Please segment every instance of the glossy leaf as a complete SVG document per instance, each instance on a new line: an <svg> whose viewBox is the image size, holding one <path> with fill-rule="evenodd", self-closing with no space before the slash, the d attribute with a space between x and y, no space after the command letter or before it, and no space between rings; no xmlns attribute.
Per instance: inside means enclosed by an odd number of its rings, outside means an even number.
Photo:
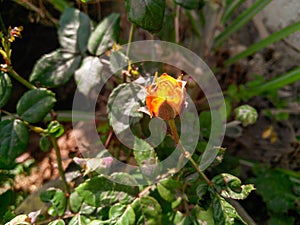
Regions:
<svg viewBox="0 0 300 225"><path fill-rule="evenodd" d="M79 212L81 205L83 201L83 198L77 193L79 192L74 191L76 192L72 192L69 199L69 203L71 211L75 213Z"/></svg>
<svg viewBox="0 0 300 225"><path fill-rule="evenodd" d="M115 220L115 223L113 224L124 225L134 225L135 223L135 215L134 211L130 205L128 205L128 206L117 203L110 208L109 213L109 218Z"/></svg>
<svg viewBox="0 0 300 225"><path fill-rule="evenodd" d="M90 53L97 56L101 55L107 50L112 47L113 43L118 40L117 39L119 34L119 29L120 15L115 13L112 13L102 21L101 22L92 33L88 41L88 49Z"/></svg>
<svg viewBox="0 0 300 225"><path fill-rule="evenodd" d="M39 145L41 150L45 152L49 150L51 146L51 144L48 137L47 136L43 136L40 138Z"/></svg>
<svg viewBox="0 0 300 225"><path fill-rule="evenodd" d="M75 71L75 75L74 75L77 85L78 90L86 96L88 96L93 88L99 84L100 83L102 68L103 70L103 66L98 57L89 56L85 58L84 58L80 67L80 68Z"/></svg>
<svg viewBox="0 0 300 225"><path fill-rule="evenodd" d="M0 72L0 108L1 108L6 104L10 97L11 96L12 86L10 78L8 74L1 71Z"/></svg>
<svg viewBox="0 0 300 225"><path fill-rule="evenodd" d="M49 223L48 225L65 225L65 222L61 219L57 219L59 220L55 220Z"/></svg>
<svg viewBox="0 0 300 225"><path fill-rule="evenodd" d="M141 1L131 0L127 0L125 1L126 5L126 9L129 20L133 23L144 29L152 32L156 32L160 30L162 27L164 17L165 7L165 0L153 0Z"/></svg>
<svg viewBox="0 0 300 225"><path fill-rule="evenodd" d="M41 121L50 111L53 108L56 101L54 94L54 93L48 90L44 89L35 89L27 92L20 98L18 103L17 106L17 113L20 117L28 122L32 123L36 123Z"/></svg>
<svg viewBox="0 0 300 225"><path fill-rule="evenodd" d="M244 199L249 195L251 191L255 190L254 186L252 184L242 185L240 179L230 174L224 173L221 174L216 176L211 180L214 184L214 188L217 190L220 195L226 198L239 199Z"/></svg>
<svg viewBox="0 0 300 225"><path fill-rule="evenodd" d="M53 120L55 121L52 121L48 124L47 131L49 134L57 138L59 138L64 132L64 128L57 120Z"/></svg>
<svg viewBox="0 0 300 225"><path fill-rule="evenodd" d="M69 221L68 225L88 225L90 221L90 219L83 215L79 214L77 215L76 215Z"/></svg>
<svg viewBox="0 0 300 225"><path fill-rule="evenodd" d="M139 201L139 202L143 217L144 217L145 224L154 225L158 225L162 224L162 209L160 205L155 198L154 198L150 196L142 196Z"/></svg>
<svg viewBox="0 0 300 225"><path fill-rule="evenodd" d="M91 31L91 21L89 17L84 13L77 9L71 8L66 8L60 19L59 23L60 27L58 30L58 39L61 46L64 51L71 53L85 53L87 48L87 44Z"/></svg>
<svg viewBox="0 0 300 225"><path fill-rule="evenodd" d="M44 192L43 191L40 195L40 197L43 202L48 202L52 204L48 210L49 215L54 216L63 216L66 209L67 204L67 200L65 194L62 190L54 188L50 188Z"/></svg>
<svg viewBox="0 0 300 225"><path fill-rule="evenodd" d="M113 125L114 132L118 134L126 130L130 127L129 121L129 117L142 118L143 114L137 110L142 106L142 102L144 102L146 95L146 91L144 87L135 83L126 83L120 85L116 88L113 91L110 95L108 100L107 109L109 120L112 127Z"/></svg>
<svg viewBox="0 0 300 225"><path fill-rule="evenodd" d="M99 177L94 177L88 180L80 185L75 189L78 194L83 200L87 205L98 207L109 205L119 202L122 204L129 204L137 193L137 189L129 186L113 183L106 178L102 176L97 176Z"/></svg>
<svg viewBox="0 0 300 225"><path fill-rule="evenodd" d="M15 158L17 157L24 152L27 147L29 140L29 133L26 126L24 124L21 120L15 119L17 120L5 120L0 122L0 168L3 169L7 169L11 168L14 164Z"/></svg>
<svg viewBox="0 0 300 225"><path fill-rule="evenodd" d="M213 212L214 220L215 224L222 225L227 225L242 224L246 224L238 214L234 207L230 204L222 197L217 194L213 196Z"/></svg>
<svg viewBox="0 0 300 225"><path fill-rule="evenodd" d="M176 4L177 4L183 7L183 8L190 9L198 9L200 6L202 1L200 0L174 0Z"/></svg>
<svg viewBox="0 0 300 225"><path fill-rule="evenodd" d="M32 73L31 74L29 79L31 83L38 83L42 86L51 88L60 86L66 83L71 77L80 64L81 60L81 56L70 53L65 52L61 49L57 50L43 56L39 59L35 65Z"/></svg>
<svg viewBox="0 0 300 225"><path fill-rule="evenodd" d="M181 186L179 181L170 178L165 180L159 181L161 182L157 184L157 188L158 192L163 199L169 202L172 202L178 198L178 196L176 196L178 191L177 189L181 188L179 187Z"/></svg>

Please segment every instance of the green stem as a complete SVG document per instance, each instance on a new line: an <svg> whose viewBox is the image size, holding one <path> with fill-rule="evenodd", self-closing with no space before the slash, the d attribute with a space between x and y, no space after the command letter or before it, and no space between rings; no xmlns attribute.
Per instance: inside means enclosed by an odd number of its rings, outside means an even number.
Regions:
<svg viewBox="0 0 300 225"><path fill-rule="evenodd" d="M128 40L128 44L126 52L126 56L128 57L131 45L132 40L133 42L135 32L135 28L136 28L135 24L132 23L130 29L129 37Z"/></svg>
<svg viewBox="0 0 300 225"><path fill-rule="evenodd" d="M66 180L65 174L62 166L62 162L61 158L60 149L57 143L57 139L55 137L51 136L50 135L50 140L52 145L55 150L56 155L57 159L57 163L60 176L62 180L64 188L67 193L71 193L70 192L69 186Z"/></svg>
<svg viewBox="0 0 300 225"><path fill-rule="evenodd" d="M192 157L190 153L181 145L179 137L177 130L177 128L174 119L171 119L168 121L172 136L176 144L181 146L181 150L182 150L185 157L191 162L193 166L196 170L204 179L208 184L209 185L213 184L212 183L209 179L203 172L199 167Z"/></svg>
<svg viewBox="0 0 300 225"><path fill-rule="evenodd" d="M8 70L9 75L10 75L15 79L25 86L29 89L36 89L36 87L23 78L11 67L9 67Z"/></svg>

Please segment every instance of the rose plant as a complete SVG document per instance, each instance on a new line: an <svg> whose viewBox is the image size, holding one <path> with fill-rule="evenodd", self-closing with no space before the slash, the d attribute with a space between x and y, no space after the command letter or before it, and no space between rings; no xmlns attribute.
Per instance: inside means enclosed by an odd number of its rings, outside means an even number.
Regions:
<svg viewBox="0 0 300 225"><path fill-rule="evenodd" d="M1 114L5 115L0 123L0 170L10 170L14 168L16 158L26 150L29 140L30 131L40 134L40 147L44 152L54 147L63 188L50 188L40 194L41 201L47 203L46 211L27 212L20 215L8 214L7 224L175 224L250 224L252 220L236 201L245 199L255 187L251 184L243 185L239 178L226 172L214 174L213 167L220 163L225 149L219 146L214 146L219 151L217 156L213 155L213 162L205 172L198 165L208 150L204 150L210 136L209 111L197 111L201 127L196 149L193 156L184 146L179 137L188 139L188 135L178 131L181 125L179 119L186 112L188 92L192 82L183 80L189 76L171 73L162 66L155 66L154 71L160 71L161 75L152 75L146 62L134 66L128 56L136 25L153 33L161 30L160 36L163 37L164 15L166 5L164 1L156 0L141 2L125 0L128 18L132 24L127 49L121 50L118 44L120 15L113 13L94 26L93 22L88 15L75 8L66 8L60 19L58 33L60 48L41 57L35 65L28 81L16 72L11 61L11 45L16 37L21 37L22 27L10 28L0 33L2 44L0 51L4 61L0 69L0 102ZM112 92L107 101L107 119L103 127L97 127L100 135L106 141L105 149L98 154L82 158L74 157L72 161L82 167L67 177L62 167L59 146L56 141L64 132L64 128L59 122L59 115L54 111L56 100L55 95L51 90L67 83L73 75L76 82L78 92L86 98L90 97L98 84L110 84L105 87ZM188 161L182 169L170 168L167 174L156 174L160 164L175 147L179 149L179 158ZM18 101L15 114L3 109L10 97L12 90L11 78L15 79L29 89ZM257 117L255 109L246 107L236 109L236 119L245 126L254 123ZM116 161L125 156L125 163L133 162L144 177L137 173L125 171L112 172ZM161 144L156 146L146 138L151 135L151 119L158 119L161 130L157 129L154 133L160 137L163 129L167 135L161 140ZM205 1L183 1L175 0L174 5L188 10L202 8ZM111 142L118 143L117 137L124 136L134 143L132 148L120 144L114 149L108 148ZM216 37L216 45L220 45L233 30L229 30ZM130 139L125 135L128 130L140 137ZM107 66L113 75L113 82L105 73ZM119 71L120 61L128 66ZM128 119L128 124L123 123L122 118ZM143 179L148 185L138 183ZM265 3L258 1L261 7ZM105 126L114 128L105 130Z"/></svg>

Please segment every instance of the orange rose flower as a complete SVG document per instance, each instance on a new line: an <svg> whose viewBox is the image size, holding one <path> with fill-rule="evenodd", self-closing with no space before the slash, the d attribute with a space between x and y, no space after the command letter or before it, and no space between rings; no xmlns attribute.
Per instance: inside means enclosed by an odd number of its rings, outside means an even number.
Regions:
<svg viewBox="0 0 300 225"><path fill-rule="evenodd" d="M185 97L186 93L185 86L186 82L181 80L181 78L175 79L164 72L160 77L155 79L154 83L146 87L147 92L146 99L146 103L150 116L156 116L161 118L165 120L169 120L174 118L179 115L182 110L185 103Z"/></svg>

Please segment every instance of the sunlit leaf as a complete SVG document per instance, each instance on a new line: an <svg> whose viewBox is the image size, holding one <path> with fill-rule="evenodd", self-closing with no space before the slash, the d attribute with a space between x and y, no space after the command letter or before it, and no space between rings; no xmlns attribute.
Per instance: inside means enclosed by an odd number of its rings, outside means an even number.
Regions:
<svg viewBox="0 0 300 225"><path fill-rule="evenodd" d="M81 55L74 55L71 53L64 52L61 48L57 50L43 56L39 59L35 65L32 73L31 74L29 79L31 83L37 83L44 87L57 87L62 85L66 83L71 77L80 64L81 60Z"/></svg>
<svg viewBox="0 0 300 225"><path fill-rule="evenodd" d="M59 23L60 27L58 30L58 37L60 44L64 51L71 53L85 53L87 46L88 39L90 35L91 31L91 21L87 15L79 10L74 8L67 8L62 15Z"/></svg>
<svg viewBox="0 0 300 225"><path fill-rule="evenodd" d="M88 41L88 49L90 53L97 56L101 55L107 50L112 47L113 43L118 40L117 39L119 34L119 29L120 15L115 13L113 13L109 15L109 16L102 20L96 28L92 33Z"/></svg>
<svg viewBox="0 0 300 225"><path fill-rule="evenodd" d="M61 219L57 219L59 220L55 220L49 223L49 225L65 225L65 222Z"/></svg>
<svg viewBox="0 0 300 225"><path fill-rule="evenodd" d="M130 127L129 118L132 117L140 118L144 115L137 110L142 106L142 104L145 100L146 95L146 91L144 87L140 85L133 83L127 83L119 85L117 88L116 87L110 95L108 100L107 109L109 120L111 125L113 126L114 132L118 134L124 131Z"/></svg>
<svg viewBox="0 0 300 225"><path fill-rule="evenodd" d="M101 75L102 70L103 66L98 57L88 56L83 59L82 64L79 69L76 70L74 75L77 85L78 90L82 93L87 96L89 95L92 89L100 83Z"/></svg>

